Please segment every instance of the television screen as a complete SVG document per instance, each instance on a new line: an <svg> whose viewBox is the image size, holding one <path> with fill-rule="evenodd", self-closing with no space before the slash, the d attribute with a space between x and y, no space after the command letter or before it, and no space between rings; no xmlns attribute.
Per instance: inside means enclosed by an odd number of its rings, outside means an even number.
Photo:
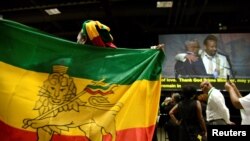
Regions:
<svg viewBox="0 0 250 141"><path fill-rule="evenodd" d="M177 90L181 88L184 84L193 84L199 87L200 82L206 79L219 89L224 90L224 85L229 76L230 81L234 82L240 90L245 91L249 91L250 89L250 45L250 33L217 33L215 34L171 34L159 35L159 43L164 43L165 47L164 48L166 56L163 65L162 76L162 88L166 90Z"/></svg>

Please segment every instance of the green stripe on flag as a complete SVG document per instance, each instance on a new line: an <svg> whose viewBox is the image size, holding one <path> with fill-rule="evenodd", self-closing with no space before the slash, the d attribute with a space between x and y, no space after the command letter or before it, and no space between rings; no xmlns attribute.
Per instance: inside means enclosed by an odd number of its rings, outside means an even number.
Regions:
<svg viewBox="0 0 250 141"><path fill-rule="evenodd" d="M162 51L153 49L132 49L120 48L118 49L104 48L86 45L80 45L70 41L56 37L47 33L38 30L9 20L0 20L0 61L18 67L29 70L40 72L51 73L52 71L52 66L58 64L64 65L69 67L68 74L73 77L88 78L86 79L100 80L105 78L105 81L121 84L130 84L136 80L140 80L144 79L151 80L156 80L159 78L161 71L161 66L164 55Z"/></svg>

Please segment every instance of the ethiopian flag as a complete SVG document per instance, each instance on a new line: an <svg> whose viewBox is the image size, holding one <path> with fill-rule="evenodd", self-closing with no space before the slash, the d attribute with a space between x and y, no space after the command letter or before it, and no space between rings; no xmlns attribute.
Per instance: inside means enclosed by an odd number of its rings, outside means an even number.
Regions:
<svg viewBox="0 0 250 141"><path fill-rule="evenodd" d="M164 54L161 50L151 49L133 49L119 48L117 49L97 47L88 45L82 45L63 39L54 36L34 28L30 27L8 20L0 20L0 135L1 141L151 141L156 124L161 87L160 76Z"/></svg>

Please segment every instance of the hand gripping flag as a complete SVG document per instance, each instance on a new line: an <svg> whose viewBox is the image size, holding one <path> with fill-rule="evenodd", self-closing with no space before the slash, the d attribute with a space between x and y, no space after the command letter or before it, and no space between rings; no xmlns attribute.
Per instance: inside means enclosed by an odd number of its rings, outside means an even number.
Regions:
<svg viewBox="0 0 250 141"><path fill-rule="evenodd" d="M160 77L161 75L161 66L164 55L161 50L149 49L132 49L120 48L116 49L76 44L76 43L56 37L33 28L8 20L0 20L0 133L1 141L111 141L151 141L156 123L161 87Z"/></svg>

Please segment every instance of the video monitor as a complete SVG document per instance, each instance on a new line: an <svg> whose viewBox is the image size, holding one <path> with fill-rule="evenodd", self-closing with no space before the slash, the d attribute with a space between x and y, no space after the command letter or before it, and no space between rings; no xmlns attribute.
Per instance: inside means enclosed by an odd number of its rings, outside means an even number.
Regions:
<svg viewBox="0 0 250 141"><path fill-rule="evenodd" d="M196 85L198 88L200 83L205 79L206 79L212 83L215 87L219 89L224 90L224 85L228 77L230 81L236 83L237 87L242 91L249 91L250 89L250 33L217 33L213 34L171 34L159 35L159 43L165 43L164 51L165 49L165 59L163 64L162 75L162 90L176 90L181 89L182 86L186 84L191 84Z"/></svg>

